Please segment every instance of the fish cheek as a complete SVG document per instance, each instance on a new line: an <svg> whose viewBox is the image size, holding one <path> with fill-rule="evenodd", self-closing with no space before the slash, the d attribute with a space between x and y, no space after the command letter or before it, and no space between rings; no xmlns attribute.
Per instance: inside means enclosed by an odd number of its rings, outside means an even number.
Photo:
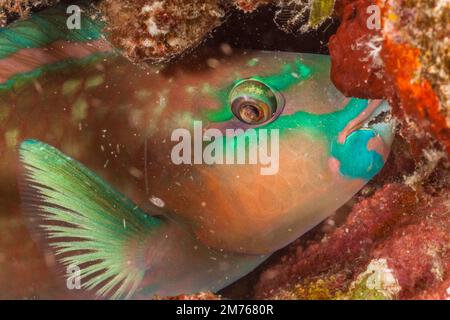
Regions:
<svg viewBox="0 0 450 320"><path fill-rule="evenodd" d="M215 248L255 254L272 252L300 236L305 228L297 225L296 221L304 215L310 215L315 209L320 196L329 191L333 183L334 177L327 164L328 152L326 142L317 139L306 133L298 132L283 137L280 141L279 171L272 175L261 175L262 165L218 165L197 167L198 181L202 183L194 188L193 196L187 197L190 202L182 214L192 221L197 235L206 243Z"/></svg>

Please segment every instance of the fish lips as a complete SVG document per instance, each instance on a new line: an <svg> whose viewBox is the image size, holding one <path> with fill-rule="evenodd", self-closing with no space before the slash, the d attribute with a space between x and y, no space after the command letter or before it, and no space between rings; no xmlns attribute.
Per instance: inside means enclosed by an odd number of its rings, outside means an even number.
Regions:
<svg viewBox="0 0 450 320"><path fill-rule="evenodd" d="M386 159L389 153L390 147L394 138L395 125L395 121L392 115L391 108L386 100L370 100L367 108L357 117L348 123L346 127L341 132L338 137L339 143L344 143L348 136L354 132L360 130L368 130L374 132L374 138L369 142L368 149L372 149L375 150Z"/></svg>

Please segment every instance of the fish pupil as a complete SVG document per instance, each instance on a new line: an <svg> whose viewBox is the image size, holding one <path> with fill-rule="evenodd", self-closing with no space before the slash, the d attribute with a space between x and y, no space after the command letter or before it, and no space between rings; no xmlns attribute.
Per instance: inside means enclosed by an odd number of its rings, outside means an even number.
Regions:
<svg viewBox="0 0 450 320"><path fill-rule="evenodd" d="M245 104L241 109L241 110L240 114L243 120L247 122L252 123L260 121L263 116L263 112L257 106L249 104Z"/></svg>

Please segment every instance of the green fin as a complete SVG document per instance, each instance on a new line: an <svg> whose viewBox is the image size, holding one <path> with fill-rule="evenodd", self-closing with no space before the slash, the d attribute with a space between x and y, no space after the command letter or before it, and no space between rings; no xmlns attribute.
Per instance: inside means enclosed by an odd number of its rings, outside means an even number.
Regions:
<svg viewBox="0 0 450 320"><path fill-rule="evenodd" d="M17 21L6 27L0 28L0 60L22 49L45 47L58 40L64 40L74 42L84 42L101 39L104 23L91 20L87 14L81 14L81 29L68 30L66 23L69 16L66 12L67 6L59 5L58 6L44 10L38 13L33 14L29 19Z"/></svg>
<svg viewBox="0 0 450 320"><path fill-rule="evenodd" d="M88 65L95 64L109 57L116 57L117 53L104 38L104 23L99 19L91 20L93 14L91 7L83 6L83 1L80 5L83 10L81 16L81 27L77 29L68 29L67 20L69 16L66 12L68 6L61 4L33 14L25 20L20 20L0 29L0 92L18 88L48 72L52 72L72 67L78 67L82 68ZM76 55L77 50L55 50L51 46L56 44L60 41L70 43L86 53L83 58ZM37 59L30 59L28 49L34 49L39 52L35 54ZM10 72L16 64L21 67L14 72ZM6 74L2 74L1 70L6 65ZM62 49L65 45L57 45Z"/></svg>
<svg viewBox="0 0 450 320"><path fill-rule="evenodd" d="M26 213L37 223L37 229L46 240L55 253L57 260L65 266L76 265L81 269L81 277L82 287L89 290L96 288L96 295L104 297L119 298L130 297L140 284L147 268L145 261L145 240L164 223L161 219L149 216L123 195L111 187L98 176L76 161L47 144L34 140L25 140L20 147L20 157L23 168L21 179L23 205Z"/></svg>

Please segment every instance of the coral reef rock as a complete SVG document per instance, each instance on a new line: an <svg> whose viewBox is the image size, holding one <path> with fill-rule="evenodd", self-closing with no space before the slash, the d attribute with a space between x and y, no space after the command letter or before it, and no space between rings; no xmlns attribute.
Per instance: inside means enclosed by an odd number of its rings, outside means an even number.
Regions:
<svg viewBox="0 0 450 320"><path fill-rule="evenodd" d="M346 222L327 237L306 247L292 245L290 253L282 257L279 262L263 272L256 289L258 298L298 299L387 299L448 298L447 288L450 287L450 200L447 189L438 195L431 196L413 190L405 185L393 183L385 186L370 197L355 205Z"/></svg>
<svg viewBox="0 0 450 320"><path fill-rule="evenodd" d="M135 62L146 60L156 62L165 61L181 54L200 43L207 33L220 24L221 18L224 14L224 10L216 0L109 0L104 0L99 6L105 17L108 24L108 30L112 43L122 50L125 56Z"/></svg>
<svg viewBox="0 0 450 320"><path fill-rule="evenodd" d="M163 299L172 300L220 300L223 298L222 297L213 293L209 292L203 292L199 293L190 295L181 295L173 297L167 297Z"/></svg>
<svg viewBox="0 0 450 320"><path fill-rule="evenodd" d="M450 2L446 0L415 0L413 1L390 1L385 3L383 32L385 40L382 53L387 75L392 81L396 94L398 104L406 116L405 118L413 120L419 127L432 134L450 151L450 105L449 101L450 93Z"/></svg>
<svg viewBox="0 0 450 320"><path fill-rule="evenodd" d="M0 0L0 27L4 26L10 21L17 17L25 17L29 14L31 10L36 9L43 8L52 5L56 4L60 0Z"/></svg>
<svg viewBox="0 0 450 320"><path fill-rule="evenodd" d="M446 0L399 0L395 1L369 0L345 1L338 2L339 10L342 14L342 22L337 32L330 40L329 46L332 63L331 77L336 86L346 95L368 98L389 98L397 117L403 121L403 135L416 142L415 153L421 154L423 148L434 144L432 136L450 152L450 105L449 101L450 91L450 2Z"/></svg>
<svg viewBox="0 0 450 320"><path fill-rule="evenodd" d="M384 69L380 54L382 43L382 38L379 30L366 28L366 23L369 17L366 8L373 3L369 0L361 0L346 6L344 10L341 24L336 34L330 38L329 47L332 61L331 76L336 87L347 96L351 96L363 98L382 98L384 95L384 89L386 85L386 81L384 77Z"/></svg>
<svg viewBox="0 0 450 320"><path fill-rule="evenodd" d="M275 15L275 22L278 26L278 27L286 32L306 32L318 29L327 19L331 17L334 11L335 4L335 0L279 0L274 2L279 8Z"/></svg>
<svg viewBox="0 0 450 320"><path fill-rule="evenodd" d="M273 0L232 0L232 2L236 8L237 8L247 13L249 13L255 10L259 7L263 5L269 4L273 2Z"/></svg>

